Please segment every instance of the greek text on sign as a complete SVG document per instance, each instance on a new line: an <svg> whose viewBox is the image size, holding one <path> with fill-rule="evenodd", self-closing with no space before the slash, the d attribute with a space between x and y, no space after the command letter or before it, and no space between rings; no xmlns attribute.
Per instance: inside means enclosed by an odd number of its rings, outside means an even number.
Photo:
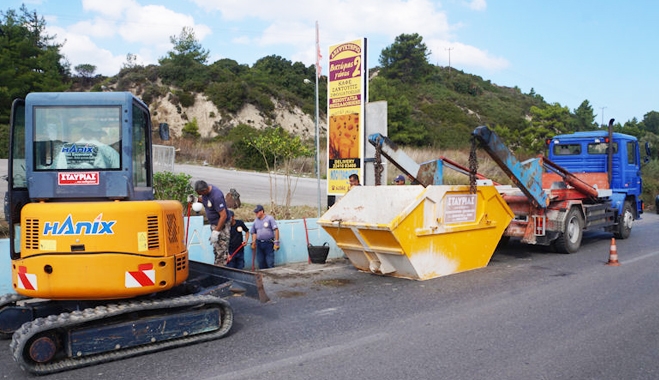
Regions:
<svg viewBox="0 0 659 380"><path fill-rule="evenodd" d="M445 197L444 218L444 222L448 224L468 222L474 222L476 219L476 194L464 194L460 195L448 195Z"/></svg>
<svg viewBox="0 0 659 380"><path fill-rule="evenodd" d="M99 185L99 172L59 172L58 175L58 185Z"/></svg>

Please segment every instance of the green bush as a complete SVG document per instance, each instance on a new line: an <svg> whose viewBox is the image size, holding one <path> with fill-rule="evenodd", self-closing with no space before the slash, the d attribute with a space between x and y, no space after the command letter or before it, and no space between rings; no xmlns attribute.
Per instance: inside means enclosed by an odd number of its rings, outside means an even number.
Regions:
<svg viewBox="0 0 659 380"><path fill-rule="evenodd" d="M643 189L642 188L643 193L641 197L644 202L646 206L650 206L650 208L653 208L655 203L655 198L659 193L659 160L653 159L642 167Z"/></svg>
<svg viewBox="0 0 659 380"><path fill-rule="evenodd" d="M178 90L173 93L179 98L179 99L181 106L186 107L190 107L194 105L195 101L195 95L194 93Z"/></svg>
<svg viewBox="0 0 659 380"><path fill-rule="evenodd" d="M175 173L164 171L166 172L158 172L154 174L154 195L156 200L177 200L183 204L187 203L187 196L194 193L192 186L190 183L191 175L183 173L173 174Z"/></svg>
<svg viewBox="0 0 659 380"><path fill-rule="evenodd" d="M206 88L205 93L208 97L219 109L223 109L231 113L237 113L244 105L248 95L248 88L244 82L232 82L230 83L212 83Z"/></svg>
<svg viewBox="0 0 659 380"><path fill-rule="evenodd" d="M0 126L0 158L8 158L9 156L9 125L5 125L3 124L1 125Z"/></svg>
<svg viewBox="0 0 659 380"><path fill-rule="evenodd" d="M258 130L246 124L240 124L229 131L228 135L223 140L230 142L232 147L232 152L235 159L235 166L241 169L258 170L266 170L265 164L261 155L257 150L248 143L249 141L253 141L261 134Z"/></svg>
<svg viewBox="0 0 659 380"><path fill-rule="evenodd" d="M200 137L199 129L198 126L198 122L196 118L193 118L193 120L186 123L185 124L183 129L182 130L183 136L186 137L191 138L195 138Z"/></svg>

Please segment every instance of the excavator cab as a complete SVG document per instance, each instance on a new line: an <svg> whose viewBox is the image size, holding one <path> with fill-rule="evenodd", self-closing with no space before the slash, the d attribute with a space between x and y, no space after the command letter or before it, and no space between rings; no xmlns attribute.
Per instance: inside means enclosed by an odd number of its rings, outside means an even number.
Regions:
<svg viewBox="0 0 659 380"><path fill-rule="evenodd" d="M188 276L187 251L183 237L182 205L176 201L153 201L151 136L152 130L148 106L128 92L99 92L95 93L31 93L23 100L15 101L12 108L8 170L8 192L5 197L5 213L10 224L10 244L14 290L21 295L52 299L109 299L126 298L168 289L184 281Z"/></svg>

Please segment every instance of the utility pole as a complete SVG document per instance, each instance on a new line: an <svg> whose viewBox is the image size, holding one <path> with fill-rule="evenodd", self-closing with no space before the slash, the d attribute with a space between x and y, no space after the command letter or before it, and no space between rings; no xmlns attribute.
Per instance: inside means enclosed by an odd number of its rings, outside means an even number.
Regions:
<svg viewBox="0 0 659 380"><path fill-rule="evenodd" d="M601 111L601 117L602 121L601 123L601 127L602 127L606 126L604 124L604 109L608 108L605 105L604 107L600 107Z"/></svg>
<svg viewBox="0 0 659 380"><path fill-rule="evenodd" d="M449 74L450 76L451 68L451 50L455 49L451 47L452 48L445 48L446 51L447 49L449 56Z"/></svg>

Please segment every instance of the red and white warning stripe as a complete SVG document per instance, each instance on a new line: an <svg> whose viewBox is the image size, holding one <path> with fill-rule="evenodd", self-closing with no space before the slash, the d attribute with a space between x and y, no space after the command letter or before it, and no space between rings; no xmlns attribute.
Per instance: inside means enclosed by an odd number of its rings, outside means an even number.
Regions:
<svg viewBox="0 0 659 380"><path fill-rule="evenodd" d="M138 267L138 271L127 271L125 274L125 288L135 288L149 286L153 286L155 283L155 271L153 268L153 264L149 263L147 264L140 264Z"/></svg>
<svg viewBox="0 0 659 380"><path fill-rule="evenodd" d="M17 281L19 289L32 290L37 290L37 278L36 274L31 274L27 273L27 268L24 266L19 266L18 271L18 281Z"/></svg>

